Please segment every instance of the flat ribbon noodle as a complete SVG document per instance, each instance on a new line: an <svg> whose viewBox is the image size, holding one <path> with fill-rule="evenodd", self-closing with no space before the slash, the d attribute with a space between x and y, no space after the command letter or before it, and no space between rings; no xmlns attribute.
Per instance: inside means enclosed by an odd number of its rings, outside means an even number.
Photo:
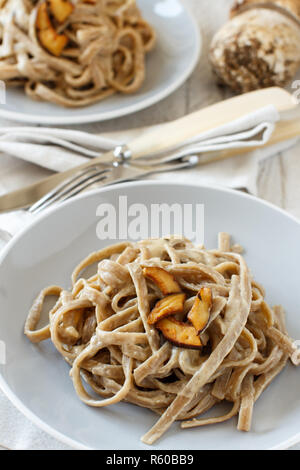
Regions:
<svg viewBox="0 0 300 470"><path fill-rule="evenodd" d="M43 289L35 301L27 317L24 332L33 343L49 339L71 367L71 375L76 393L83 402L94 407L101 407L124 401L150 409L160 417L154 426L142 439L146 444L152 444L163 435L175 420L181 421L181 429L219 423L238 414L238 429L244 431L250 430L255 401L290 360L297 366L299 356L286 328L283 308L279 306L272 308L266 303L264 288L253 279L239 247L232 247L228 233L219 235L219 247L215 250L207 250L202 246L194 246L190 241L176 237L146 240L135 243L125 242L108 247L87 256L73 271L71 290L54 286ZM200 349L190 349L168 342L148 320L151 310L163 296L159 287L143 273L147 267L160 268L171 274L185 296L183 311L177 314L185 322L199 290L205 287L212 290L212 301L209 320L199 335L203 345ZM49 324L37 330L45 299L51 295L58 297L56 303L49 313ZM231 402L231 410L222 416L202 418L203 414L223 402ZM92 396L83 384L83 380L92 390ZM89 269L89 276L82 277Z"/></svg>

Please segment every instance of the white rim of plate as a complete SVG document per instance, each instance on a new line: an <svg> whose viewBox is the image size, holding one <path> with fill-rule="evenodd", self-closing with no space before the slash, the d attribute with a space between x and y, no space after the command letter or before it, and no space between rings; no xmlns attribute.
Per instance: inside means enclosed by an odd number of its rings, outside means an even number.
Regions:
<svg viewBox="0 0 300 470"><path fill-rule="evenodd" d="M152 180L146 181L137 181L118 184L97 189L81 194L69 200L65 201L58 206L46 210L36 217L34 221L22 229L8 243L0 252L0 268L2 261L6 255L18 240L34 226L61 207L71 205L75 201L101 193L114 188L127 188L131 186L139 187L148 186L179 186L185 187L190 186L200 189L211 189L221 193L223 192L236 195L242 198L254 200L259 204L266 206L280 213L300 225L300 220L291 214L277 206L269 202L252 195L233 189L217 185L195 184L183 183L161 182ZM94 450L92 447L86 446L56 430L42 420L26 407L11 389L4 379L0 371L0 388L10 401L26 417L39 428L57 440L75 449L82 450ZM294 445L300 442L300 432L295 435L265 450L285 450Z"/></svg>
<svg viewBox="0 0 300 470"><path fill-rule="evenodd" d="M84 116L74 116L58 117L41 115L25 114L0 108L0 117L19 122L30 123L34 123L44 125L63 125L82 124L107 121L113 119L123 117L147 108L159 102L170 95L185 83L195 68L200 58L202 50L202 33L198 24L192 15L190 9L184 5L183 7L186 13L189 17L193 28L196 40L195 43L195 51L190 64L186 71L171 85L155 95L156 96L142 100L138 103L126 106L123 110L119 111L120 110L107 111L103 113L99 112Z"/></svg>
<svg viewBox="0 0 300 470"><path fill-rule="evenodd" d="M269 202L246 193L237 190L216 185L196 184L183 183L161 182L153 180L147 181L139 181L117 184L103 188L96 189L87 193L81 194L60 204L59 206L51 208L42 213L31 223L25 227L14 237L7 244L0 253L0 266L6 255L18 240L34 226L49 215L56 211L58 208L73 204L74 201L116 188L127 188L131 186L139 187L148 186L167 186L192 186L199 189L211 189L217 191L236 195L242 198L255 200L256 202L276 211L300 225L300 220L291 214ZM0 371L0 388L11 402L22 414L43 431L64 444L75 449L84 450L93 450L93 448L86 446L58 431L43 421L31 411L28 409L11 389L2 376ZM300 443L300 432L282 442L275 445L265 450L285 450L294 445Z"/></svg>

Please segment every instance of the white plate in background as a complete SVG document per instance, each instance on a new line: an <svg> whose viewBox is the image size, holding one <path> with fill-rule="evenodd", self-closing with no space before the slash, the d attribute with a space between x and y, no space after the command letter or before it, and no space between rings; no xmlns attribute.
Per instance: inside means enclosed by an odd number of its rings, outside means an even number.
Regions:
<svg viewBox="0 0 300 470"><path fill-rule="evenodd" d="M245 257L255 279L265 287L270 305L282 304L286 310L288 331L294 339L300 339L300 291L299 287L300 231L300 222L272 205L237 191L200 186L147 181L117 185L81 195L43 214L10 242L0 256L0 340L6 342L6 365L0 365L0 386L13 403L32 421L54 437L75 448L118 449L151 449L140 441L140 437L157 421L158 416L146 409L123 403L100 409L89 407L81 402L75 392L69 374L69 367L49 340L39 344L32 344L23 334L24 321L34 298L43 287L54 284L69 288L71 272L81 259L93 251L118 241L112 240L100 241L96 235L96 228L99 221L96 210L100 203L112 204L118 209L119 197L126 195L128 206L137 202L151 209L151 204L204 204L205 218L204 232L206 248L216 247L218 231L226 231L232 234L234 242L239 243L245 247ZM181 430L178 423L174 423L164 436L154 445L153 449L283 449L300 441L300 369L288 364L284 370L265 391L254 406L252 429L248 434L236 430L236 417L224 423L191 429Z"/></svg>
<svg viewBox="0 0 300 470"><path fill-rule="evenodd" d="M141 88L135 94L116 94L104 100L82 108L67 108L51 103L33 100L27 96L22 88L9 87L6 92L6 105L0 104L0 117L27 123L34 123L56 125L78 124L108 120L130 114L151 106L169 95L185 82L198 62L202 46L201 37L199 27L194 19L179 0L138 0L137 3L141 10L143 17L155 28L157 35L157 43L155 49L148 54L146 60L146 79Z"/></svg>

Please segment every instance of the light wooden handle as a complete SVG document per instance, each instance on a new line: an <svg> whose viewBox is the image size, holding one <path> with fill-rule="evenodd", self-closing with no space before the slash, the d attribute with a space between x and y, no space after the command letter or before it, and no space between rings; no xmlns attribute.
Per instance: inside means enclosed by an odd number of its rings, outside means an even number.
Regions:
<svg viewBox="0 0 300 470"><path fill-rule="evenodd" d="M297 106L297 100L289 93L282 88L274 87L255 91L231 98L195 112L172 122L148 130L138 137L133 140L128 144L134 158L137 158L168 149L180 144L198 134L228 123L268 105L274 105L279 112L292 109Z"/></svg>

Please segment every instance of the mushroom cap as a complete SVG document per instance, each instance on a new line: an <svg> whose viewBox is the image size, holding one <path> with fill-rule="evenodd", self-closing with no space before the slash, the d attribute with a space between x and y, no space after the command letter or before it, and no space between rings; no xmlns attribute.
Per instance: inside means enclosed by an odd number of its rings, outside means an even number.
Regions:
<svg viewBox="0 0 300 470"><path fill-rule="evenodd" d="M264 8L253 8L235 16L218 31L212 40L210 52L210 60L214 70L222 83L226 84L238 92L245 92L260 88L272 86L284 86L292 79L300 65L300 26L292 19L276 10Z"/></svg>

